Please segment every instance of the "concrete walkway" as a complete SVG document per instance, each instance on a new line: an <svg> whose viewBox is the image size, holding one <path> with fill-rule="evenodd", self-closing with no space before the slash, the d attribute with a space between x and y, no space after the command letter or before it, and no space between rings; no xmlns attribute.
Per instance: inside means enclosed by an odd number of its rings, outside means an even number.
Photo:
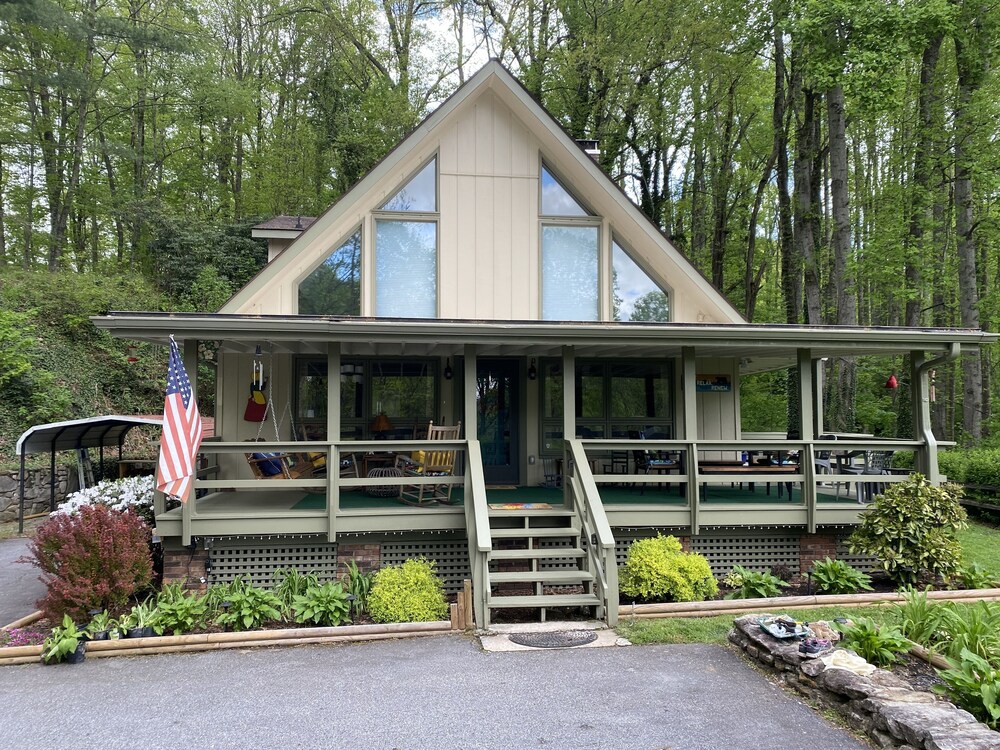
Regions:
<svg viewBox="0 0 1000 750"><path fill-rule="evenodd" d="M715 646L645 646L496 653L484 653L470 636L449 635L364 644L224 651L197 654L89 660L79 666L18 666L1 668L0 748L24 750L55 748L328 748L404 750L495 749L596 750L760 750L764 749L861 750L867 747L764 679L728 650Z"/></svg>
<svg viewBox="0 0 1000 750"><path fill-rule="evenodd" d="M37 610L36 601L45 596L45 587L39 578L41 570L29 564L15 562L21 557L28 554L29 538L12 538L0 541L0 626L6 625Z"/></svg>

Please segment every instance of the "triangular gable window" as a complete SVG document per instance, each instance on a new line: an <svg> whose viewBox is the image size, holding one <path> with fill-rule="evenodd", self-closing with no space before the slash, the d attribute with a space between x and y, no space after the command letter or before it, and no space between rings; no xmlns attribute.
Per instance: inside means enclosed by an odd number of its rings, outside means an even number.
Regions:
<svg viewBox="0 0 1000 750"><path fill-rule="evenodd" d="M405 212L437 212L436 191L436 158L434 158L406 183L402 188L379 208L384 211Z"/></svg>
<svg viewBox="0 0 1000 750"><path fill-rule="evenodd" d="M360 290L361 234L359 229L328 256L326 260L307 277L300 282L298 296L299 301L298 310L301 315L331 315L360 316Z"/></svg>
<svg viewBox="0 0 1000 750"><path fill-rule="evenodd" d="M541 211L543 216L587 216L591 215L552 174L543 164L541 171Z"/></svg>
<svg viewBox="0 0 1000 750"><path fill-rule="evenodd" d="M617 321L643 321L670 322L669 296L647 274L615 240L613 244L613 319Z"/></svg>

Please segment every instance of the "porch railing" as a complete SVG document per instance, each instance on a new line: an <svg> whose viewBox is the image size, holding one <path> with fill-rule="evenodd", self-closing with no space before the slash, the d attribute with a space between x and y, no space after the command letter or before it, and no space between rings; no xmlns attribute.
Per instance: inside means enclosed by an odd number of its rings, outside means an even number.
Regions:
<svg viewBox="0 0 1000 750"><path fill-rule="evenodd" d="M927 446L921 440L888 440L868 439L846 440L687 440L582 439L577 441L584 453L583 459L596 485L623 483L623 474L592 470L591 465L611 464L610 455L624 453L627 461L632 462L634 452L671 455L677 459L677 473L628 474L627 481L630 485L675 484L682 486L683 504L675 509L684 513L692 534L698 534L704 513L717 513L742 507L739 502L713 502L709 508L701 497L702 487L726 483L797 484L802 487L802 496L793 506L805 511L804 520L809 533L815 533L820 514L818 489L821 484L835 488L834 508L843 487L843 505L857 515L856 487L905 481L910 473L867 474L837 470L836 461L831 462L831 473L816 473L816 457L818 453L846 455L870 451L916 452L916 465L924 465ZM796 462L776 465L773 472L767 472L767 465L751 464L752 470L742 474L736 462L706 461L703 454L739 456L744 452L751 454L769 453L785 456L797 452ZM790 506L786 502L782 507L754 506L755 513L779 513ZM841 513L835 521L849 520Z"/></svg>
<svg viewBox="0 0 1000 750"><path fill-rule="evenodd" d="M593 573L595 591L601 603L596 614L599 620L607 618L608 625L614 626L617 621L619 600L618 585L618 573L615 550L615 540L582 444L580 440L567 440L566 445L567 456L571 459L572 469L564 479L567 493L567 499L580 524L581 546L587 553L585 559L588 571Z"/></svg>
<svg viewBox="0 0 1000 750"><path fill-rule="evenodd" d="M479 441L469 440L464 484L465 498L464 506L468 539L469 560L473 586L473 609L477 627L481 629L486 627L489 592L487 588L488 569L492 544L485 482Z"/></svg>

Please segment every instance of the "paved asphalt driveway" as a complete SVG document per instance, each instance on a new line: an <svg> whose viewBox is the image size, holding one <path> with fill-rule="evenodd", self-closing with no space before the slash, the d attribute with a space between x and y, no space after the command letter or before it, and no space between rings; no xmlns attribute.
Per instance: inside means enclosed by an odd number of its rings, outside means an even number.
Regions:
<svg viewBox="0 0 1000 750"><path fill-rule="evenodd" d="M15 562L23 555L27 555L29 539L25 538L13 538L0 541L0 626L6 625L37 610L35 602L45 594L45 588L39 578L40 570L29 564Z"/></svg>
<svg viewBox="0 0 1000 750"><path fill-rule="evenodd" d="M236 650L150 657L91 659L80 665L0 667L0 748L24 750L58 748L319 748L424 750L523 750L536 747L548 750L862 750L866 747L766 681L731 652L716 646L646 646L485 654L469 636L449 635L363 644Z"/></svg>

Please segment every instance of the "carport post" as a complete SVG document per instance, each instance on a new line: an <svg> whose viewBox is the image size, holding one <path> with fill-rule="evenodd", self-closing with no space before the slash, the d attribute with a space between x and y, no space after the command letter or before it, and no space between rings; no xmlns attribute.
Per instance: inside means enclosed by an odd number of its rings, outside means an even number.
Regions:
<svg viewBox="0 0 1000 750"><path fill-rule="evenodd" d="M18 533L22 535L24 528L24 510L25 492L26 470L26 457L23 445L20 455L19 484L19 520Z"/></svg>
<svg viewBox="0 0 1000 750"><path fill-rule="evenodd" d="M56 464L55 455L55 442L53 439L53 446L50 452L50 512L54 512L56 508L55 494L55 486L56 482L55 473Z"/></svg>

